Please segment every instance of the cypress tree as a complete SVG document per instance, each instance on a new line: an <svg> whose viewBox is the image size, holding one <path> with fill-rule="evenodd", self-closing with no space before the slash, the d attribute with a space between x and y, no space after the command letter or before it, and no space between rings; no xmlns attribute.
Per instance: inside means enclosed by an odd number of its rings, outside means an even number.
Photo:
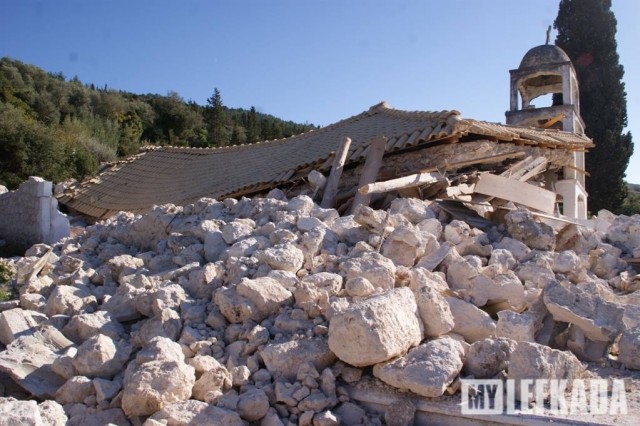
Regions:
<svg viewBox="0 0 640 426"><path fill-rule="evenodd" d="M226 115L220 92L218 88L214 88L214 93L211 97L207 99L207 107L208 111L206 117L208 128L209 136L208 140L210 145L219 146L223 146L227 145L228 139L225 127L226 123Z"/></svg>
<svg viewBox="0 0 640 426"><path fill-rule="evenodd" d="M553 25L558 31L555 43L569 55L576 70L580 93L580 112L585 124L585 132L596 144L586 155L586 168L589 174L586 180L590 211L595 213L604 208L615 211L620 208L627 194L627 187L624 179L627 166L633 151L632 135L628 132L622 133L627 124L626 95L623 82L624 68L620 65L615 36L617 23L611 8L611 0L561 0L557 17Z"/></svg>

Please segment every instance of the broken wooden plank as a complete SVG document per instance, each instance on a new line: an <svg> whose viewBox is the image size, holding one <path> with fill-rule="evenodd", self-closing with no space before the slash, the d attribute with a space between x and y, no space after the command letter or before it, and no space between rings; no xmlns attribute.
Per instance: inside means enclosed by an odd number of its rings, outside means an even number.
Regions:
<svg viewBox="0 0 640 426"><path fill-rule="evenodd" d="M339 181L341 177L344 166L351 142L350 137L345 137L341 143L335 155L330 174L325 190L321 204L322 208L333 208L338 190Z"/></svg>
<svg viewBox="0 0 640 426"><path fill-rule="evenodd" d="M444 177L435 171L434 173L420 173L382 182L371 183L361 186L358 190L359 193L363 195L388 192L393 190L397 190L431 184L444 180Z"/></svg>
<svg viewBox="0 0 640 426"><path fill-rule="evenodd" d="M384 155L387 142L387 138L384 136L373 138L368 148L368 152L358 186L360 188L368 184L375 182L378 173L382 164L382 160ZM354 212L357 207L362 204L368 207L371 197L368 193L362 193L358 191L355 196L350 211Z"/></svg>
<svg viewBox="0 0 640 426"><path fill-rule="evenodd" d="M444 165L444 170L451 170L474 165L479 164L493 164L500 163L507 160L521 158L525 156L525 153L522 151L515 152L484 157L468 160L452 163ZM433 167L431 168L425 169L418 171L421 173L426 173L435 171L440 168Z"/></svg>
<svg viewBox="0 0 640 426"><path fill-rule="evenodd" d="M543 189L521 181L486 173L480 175L473 192L499 198L523 205L542 212L552 214L554 211L556 196L554 192Z"/></svg>

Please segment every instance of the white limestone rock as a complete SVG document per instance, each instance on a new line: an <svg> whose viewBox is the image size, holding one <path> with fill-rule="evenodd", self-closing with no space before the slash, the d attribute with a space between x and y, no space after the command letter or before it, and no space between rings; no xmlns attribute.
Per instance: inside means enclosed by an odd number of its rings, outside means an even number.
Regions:
<svg viewBox="0 0 640 426"><path fill-rule="evenodd" d="M435 218L433 211L429 207L430 201L417 199L418 198L404 198L400 197L393 200L388 210L390 214L401 214L413 224L415 225L423 221Z"/></svg>
<svg viewBox="0 0 640 426"><path fill-rule="evenodd" d="M169 404L187 400L191 397L192 389L195 383L195 372L193 368L183 362L173 361L150 361L139 364L137 360L131 362L125 372L123 384L122 403L122 409L127 416L145 416L153 414Z"/></svg>
<svg viewBox="0 0 640 426"><path fill-rule="evenodd" d="M640 358L638 355L640 352L640 328L631 328L624 331L618 343L618 350L619 352L618 361L623 364L627 369L640 370Z"/></svg>
<svg viewBox="0 0 640 426"><path fill-rule="evenodd" d="M521 261L532 251L527 245L520 241L516 239L507 237L501 239L498 243L494 244L494 249L499 250L505 250L511 254L517 262Z"/></svg>
<svg viewBox="0 0 640 426"><path fill-rule="evenodd" d="M494 339L486 339L475 342L468 348L465 364L465 370L467 374L473 375L476 379L491 378L508 367L511 354L515 349L517 342L513 340L505 338L498 338Z"/></svg>
<svg viewBox="0 0 640 426"><path fill-rule="evenodd" d="M388 362L376 364L373 369L373 375L388 384L401 390L408 390L419 395L427 397L438 397L444 394L447 387L451 384L462 369L465 351L461 343L449 337L443 337L428 341L410 350L407 354Z"/></svg>
<svg viewBox="0 0 640 426"><path fill-rule="evenodd" d="M223 239L227 244L231 244L235 243L239 239L247 237L251 235L255 228L255 222L250 219L237 219L232 222L230 222L222 226L221 230Z"/></svg>
<svg viewBox="0 0 640 426"><path fill-rule="evenodd" d="M259 322L269 316L278 312L280 308L293 302L293 294L274 279L269 277L261 277L254 279L243 279L236 287L236 291L238 295L245 298L251 302L256 308L252 316L253 320Z"/></svg>
<svg viewBox="0 0 640 426"><path fill-rule="evenodd" d="M51 366L54 362L65 349L70 347L73 343L52 326L42 326L39 330L30 335L22 336L14 340L4 351L0 352L0 371L5 372L22 387L36 397L44 399L51 398L60 386L64 383L65 379L54 372Z"/></svg>
<svg viewBox="0 0 640 426"><path fill-rule="evenodd" d="M405 266L409 267L413 266L418 258L422 257L425 253L426 242L423 238L421 233L416 231L416 229L412 226L403 225L396 228L386 238L382 246L382 254L393 261L398 266Z"/></svg>
<svg viewBox="0 0 640 426"><path fill-rule="evenodd" d="M305 276L299 281L302 283L306 283L311 284L320 289L325 289L330 296L338 294L341 290L343 286L343 277L337 273L325 272L321 272L317 273L313 273Z"/></svg>
<svg viewBox="0 0 640 426"><path fill-rule="evenodd" d="M241 323L259 315L257 312L257 307L249 300L237 294L235 287L222 287L215 291L214 301L221 313L230 323Z"/></svg>
<svg viewBox="0 0 640 426"><path fill-rule="evenodd" d="M39 324L44 322L48 319L46 316L37 312L19 308L15 308L0 312L0 342L5 345L8 345L21 335L32 334L37 328Z"/></svg>
<svg viewBox="0 0 640 426"><path fill-rule="evenodd" d="M204 402L193 400L184 401L171 403L164 406L157 412L147 419L143 426L169 425L176 426L203 425L208 425L243 426L244 423L237 413Z"/></svg>
<svg viewBox="0 0 640 426"><path fill-rule="evenodd" d="M555 235L552 228L544 223L536 221L531 213L528 210L522 209L509 212L505 217L508 230L512 237L522 242L532 249L537 250L544 250L553 251L555 248Z"/></svg>
<svg viewBox="0 0 640 426"><path fill-rule="evenodd" d="M335 412L341 420L345 425L352 425L365 424L365 420L367 417L366 411L357 405L351 402L344 402L339 405Z"/></svg>
<svg viewBox="0 0 640 426"><path fill-rule="evenodd" d="M208 365L209 368L201 374L193 387L192 394L193 398L205 402L214 398L211 395L221 394L231 388L233 383L232 376L225 366L221 365L215 358L211 358L215 361L215 365Z"/></svg>
<svg viewBox="0 0 640 426"><path fill-rule="evenodd" d="M0 397L0 417L2 420L2 424L10 426L26 425L41 426L45 426L44 419L43 419L39 410L37 402L33 400L27 401L23 401L12 398L8 398Z"/></svg>
<svg viewBox="0 0 640 426"><path fill-rule="evenodd" d="M73 316L74 315L87 312L88 313L95 311L97 306L97 301L95 297L91 292L87 286L81 285L59 285L53 289L47 301L45 308L45 313L49 316L61 314Z"/></svg>
<svg viewBox="0 0 640 426"><path fill-rule="evenodd" d="M489 315L472 304L464 301L455 297L446 297L446 300L449 304L450 309L454 319L454 326L452 331L463 336L468 343L473 343L480 340L494 336L496 332L496 326L495 322Z"/></svg>
<svg viewBox="0 0 640 426"><path fill-rule="evenodd" d="M566 286L554 281L545 286L543 297L545 305L556 321L568 322L580 328L588 339L599 341L611 341L622 331L623 325L624 308L617 304L605 301L601 296L586 292L575 286Z"/></svg>
<svg viewBox="0 0 640 426"><path fill-rule="evenodd" d="M131 425L124 413L120 408L114 407L116 408L110 408L100 411L87 410L85 413L70 417L66 425L67 426L103 425L110 425L127 426Z"/></svg>
<svg viewBox="0 0 640 426"><path fill-rule="evenodd" d="M126 340L120 339L116 340L104 334L97 334L84 341L78 348L77 354L73 360L73 366L78 374L89 377L111 378L122 370L127 362L132 351L132 347Z"/></svg>
<svg viewBox="0 0 640 426"><path fill-rule="evenodd" d="M496 336L511 339L515 341L520 341L535 342L536 333L542 326L542 316L535 315L528 311L521 313L508 310L503 310L497 313L498 319L496 329Z"/></svg>
<svg viewBox="0 0 640 426"><path fill-rule="evenodd" d="M369 237L369 232L366 227L361 225L355 221L352 215L336 218L330 225L331 230L338 236L340 240L352 245L360 241L366 241Z"/></svg>
<svg viewBox="0 0 640 426"><path fill-rule="evenodd" d="M620 215L613 218L611 225L606 231L606 238L614 245L624 250L624 252L633 257L637 257L638 250L640 249L640 218L637 214L630 217L625 215ZM600 212L597 216L600 217Z"/></svg>
<svg viewBox="0 0 640 426"><path fill-rule="evenodd" d="M566 379L569 388L573 379L578 379L583 377L587 367L581 363L571 352L552 349L550 347L530 342L519 342L509 358L509 364L507 378L516 380L516 399L521 400L526 399L530 400L533 398L526 398L518 392L521 389L520 380L525 379ZM547 388L544 397L548 398L548 390ZM535 397L535 392L531 396Z"/></svg>
<svg viewBox="0 0 640 426"><path fill-rule="evenodd" d="M518 277L512 271L506 271L509 273L499 275L492 278L481 273L472 279L469 295L473 304L479 307L500 302L507 302L514 307L519 307L523 305L525 298L525 289Z"/></svg>
<svg viewBox="0 0 640 426"><path fill-rule="evenodd" d="M203 246L205 260L208 262L215 262L219 260L221 254L226 250L228 246L223 236L222 232L215 230L206 233L204 240L204 248Z"/></svg>
<svg viewBox="0 0 640 426"><path fill-rule="evenodd" d="M453 220L444 227L444 240L454 245L460 244L467 240L471 239L473 237L471 229L468 224L462 221L458 220Z"/></svg>
<svg viewBox="0 0 640 426"><path fill-rule="evenodd" d="M291 340L275 343L269 343L259 352L267 369L275 377L281 376L289 380L295 379L297 375L299 366L305 362L309 362L313 364L317 370L322 370L335 363L336 357L329 347L326 340L321 338L314 338L312 339L305 339Z"/></svg>
<svg viewBox="0 0 640 426"><path fill-rule="evenodd" d="M74 376L65 382L57 391L55 395L55 400L62 405L73 403L82 403L88 396L96 394L92 383L91 379L84 376Z"/></svg>
<svg viewBox="0 0 640 426"><path fill-rule="evenodd" d="M404 353L410 348L419 344L423 336L423 328L414 296L410 289L405 287L392 290L351 305L342 313L332 316L329 327L329 346L332 352L343 361L358 367L368 366L388 360Z"/></svg>
<svg viewBox="0 0 640 426"><path fill-rule="evenodd" d="M304 261L304 253L294 243L285 243L268 248L264 250L259 250L254 253L254 257L260 261L265 263L274 270L281 270L293 272L295 273L302 268Z"/></svg>
<svg viewBox="0 0 640 426"><path fill-rule="evenodd" d="M100 333L115 339L125 336L125 331L123 327L111 313L106 311L98 311L93 313L76 315L72 317L62 330L63 334L78 345L90 337Z"/></svg>
<svg viewBox="0 0 640 426"><path fill-rule="evenodd" d="M347 280L345 287L347 294L352 297L366 297L371 295L375 293L375 288L367 278L361 277L355 277Z"/></svg>
<svg viewBox="0 0 640 426"><path fill-rule="evenodd" d="M160 314L143 321L135 325L141 324L137 330L132 330L131 337L131 342L134 347L142 347L153 338L157 336L166 337L172 340L177 340L182 328L182 322L178 313L171 309L164 309Z"/></svg>
<svg viewBox="0 0 640 426"><path fill-rule="evenodd" d="M60 404L53 400L46 400L39 404L38 405L38 411L39 411L43 421L43 425L50 426L66 426L68 418L63 408ZM0 401L0 406L4 405Z"/></svg>
<svg viewBox="0 0 640 426"><path fill-rule="evenodd" d="M424 335L428 337L436 337L447 333L453 329L454 325L454 318L452 314L448 303L438 290L433 287L426 285L414 290L414 294L419 313L424 327Z"/></svg>
<svg viewBox="0 0 640 426"><path fill-rule="evenodd" d="M375 252L364 252L357 257L348 259L339 266L344 273L347 280L357 277L362 277L366 278L377 288L383 290L388 290L394 288L396 267L391 260Z"/></svg>
<svg viewBox="0 0 640 426"><path fill-rule="evenodd" d="M239 400L237 406L237 412L243 420L250 421L250 422L257 421L266 415L270 406L268 397L262 389L252 388L239 395Z"/></svg>

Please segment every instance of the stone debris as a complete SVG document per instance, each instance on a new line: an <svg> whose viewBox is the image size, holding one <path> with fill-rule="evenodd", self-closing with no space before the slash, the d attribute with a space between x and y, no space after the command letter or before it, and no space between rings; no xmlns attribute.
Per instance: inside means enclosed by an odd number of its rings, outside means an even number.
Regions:
<svg viewBox="0 0 640 426"><path fill-rule="evenodd" d="M397 198L386 211L360 205L354 215L340 216L336 210L321 208L305 194L289 199L276 189L263 198L218 201L206 198L187 206L159 205L143 216L124 212L51 245L34 245L24 258L9 259L21 276L16 288L19 297L0 312L0 369L26 393L0 392L0 414L14 423L47 424L175 424L260 424L264 425L411 424L417 411L412 398L432 398L457 391L460 378L579 378L586 372L585 360L638 369L640 302L633 284L640 281L627 260L640 255L640 218L599 213L592 227L550 226L526 209L506 213L505 222L482 230L452 216L435 202ZM397 404L381 413L361 404L349 394L364 379L405 392Z"/></svg>

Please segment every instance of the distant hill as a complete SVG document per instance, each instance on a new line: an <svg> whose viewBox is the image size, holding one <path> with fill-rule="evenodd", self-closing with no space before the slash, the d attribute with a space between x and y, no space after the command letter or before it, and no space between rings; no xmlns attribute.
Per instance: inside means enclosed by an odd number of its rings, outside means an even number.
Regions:
<svg viewBox="0 0 640 426"><path fill-rule="evenodd" d="M137 152L145 144L203 147L215 147L233 144L241 144L286 137L313 129L314 125L296 123L258 112L252 107L248 109L229 109L220 103L203 106L183 99L173 91L164 96L156 94L136 94L83 83L76 77L68 80L60 73L47 72L35 66L5 57L0 60L0 184L13 189L32 174L54 181L59 181L72 177L79 179L95 173L100 162L111 161Z"/></svg>
<svg viewBox="0 0 640 426"><path fill-rule="evenodd" d="M627 182L628 193L621 207L614 213L620 214L624 214L630 216L634 214L640 214L640 184L633 184Z"/></svg>

